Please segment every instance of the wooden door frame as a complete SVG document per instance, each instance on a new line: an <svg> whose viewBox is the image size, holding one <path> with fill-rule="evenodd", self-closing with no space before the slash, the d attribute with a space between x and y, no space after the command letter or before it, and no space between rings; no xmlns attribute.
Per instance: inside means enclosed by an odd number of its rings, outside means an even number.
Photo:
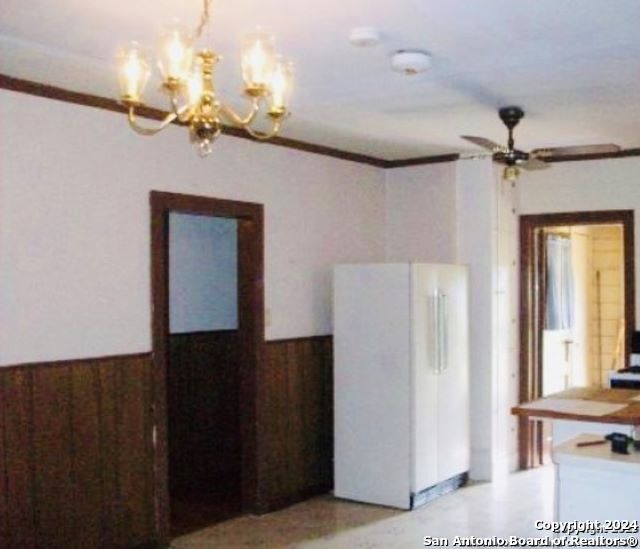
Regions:
<svg viewBox="0 0 640 549"><path fill-rule="evenodd" d="M238 330L240 346L240 428L241 438L242 504L243 512L251 512L258 508L258 443L259 377L264 359L264 213L262 204L242 202L199 196L152 191L150 195L151 217L151 269L153 372L153 411L155 423L154 479L156 520L159 541L163 547L168 544L170 521L168 478L167 391L166 381L168 360L169 312L169 248L169 215L171 212L238 219Z"/></svg>
<svg viewBox="0 0 640 549"><path fill-rule="evenodd" d="M626 330L625 359L628 363L631 347L631 340L635 325L635 275L634 242L634 210L606 210L528 215L520 216L519 242L520 246L520 270L519 274L520 296L520 357L519 403L526 402L540 396L542 384L542 378L537 371L540 367L540 349L533 349L533 342L540 339L533 336L533 272L535 265L534 233L537 229L558 226L621 224L623 228L624 247L625 319ZM536 466L536 449L532 443L532 438L541 436L528 419L522 417L519 421L519 463L521 470Z"/></svg>

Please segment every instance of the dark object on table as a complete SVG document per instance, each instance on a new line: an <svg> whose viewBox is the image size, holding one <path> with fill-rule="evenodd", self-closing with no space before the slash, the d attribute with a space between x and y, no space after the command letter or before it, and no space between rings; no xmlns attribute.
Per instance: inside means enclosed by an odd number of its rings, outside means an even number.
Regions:
<svg viewBox="0 0 640 549"><path fill-rule="evenodd" d="M633 439L625 434L621 433L612 433L604 437L611 442L611 449L613 453L624 454L629 454L628 447L629 447L629 443L633 441Z"/></svg>

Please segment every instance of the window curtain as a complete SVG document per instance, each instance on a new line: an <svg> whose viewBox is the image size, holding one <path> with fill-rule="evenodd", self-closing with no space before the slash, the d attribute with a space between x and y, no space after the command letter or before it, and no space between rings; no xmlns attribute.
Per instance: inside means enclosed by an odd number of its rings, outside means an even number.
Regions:
<svg viewBox="0 0 640 549"><path fill-rule="evenodd" d="M574 285L571 256L571 239L565 236L553 235L548 235L546 239L546 254L547 258L546 273L547 277L546 316L545 326L547 330L567 330L573 328L574 296Z"/></svg>

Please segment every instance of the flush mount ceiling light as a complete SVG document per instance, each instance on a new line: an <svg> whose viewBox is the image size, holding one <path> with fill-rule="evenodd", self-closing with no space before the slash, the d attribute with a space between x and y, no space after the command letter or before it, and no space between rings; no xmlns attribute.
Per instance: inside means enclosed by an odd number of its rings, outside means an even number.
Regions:
<svg viewBox="0 0 640 549"><path fill-rule="evenodd" d="M157 127L144 127L139 124L136 117L136 108L143 105L142 95L150 74L150 65L138 44L133 43L121 52L118 59L121 101L128 109L128 118L130 126L141 135L154 135L176 120L188 125L192 142L198 145L200 153L204 156L210 154L214 140L220 135L225 122L242 128L255 138L265 140L277 135L288 112L289 97L292 77L292 65L276 55L272 36L259 30L244 38L241 65L244 82L244 93L250 101L249 111L242 117L233 108L221 102L217 97L214 80L214 68L220 57L212 50L205 48L195 52L194 46L209 22L211 0L204 0L203 11L199 25L193 34L189 34L178 23L167 26L162 34L157 63L162 76L162 91L167 94L171 111ZM264 106L271 126L268 132L257 131L254 126L257 116Z"/></svg>
<svg viewBox="0 0 640 549"><path fill-rule="evenodd" d="M422 73L429 69L431 65L431 55L423 51L401 50L393 54L391 58L391 65L394 70L410 76Z"/></svg>
<svg viewBox="0 0 640 549"><path fill-rule="evenodd" d="M379 44L381 40L379 31L372 27L356 27L351 30L349 36L349 41L353 46L362 48L375 46Z"/></svg>

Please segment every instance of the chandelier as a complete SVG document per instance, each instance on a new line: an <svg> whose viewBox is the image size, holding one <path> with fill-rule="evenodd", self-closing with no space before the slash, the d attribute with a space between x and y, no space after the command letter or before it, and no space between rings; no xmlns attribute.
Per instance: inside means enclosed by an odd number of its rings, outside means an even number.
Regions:
<svg viewBox="0 0 640 549"><path fill-rule="evenodd" d="M194 52L194 46L201 36L210 19L210 0L205 0L200 22L194 33L190 35L177 23L167 26L161 36L157 62L162 78L162 91L168 95L170 111L160 124L154 127L147 127L140 124L136 116L136 108L143 106L142 96L150 74L150 66L147 58L138 44L133 42L118 55L118 76L121 102L128 108L128 121L133 130L142 135L155 135L175 121L188 126L191 140L198 146L201 156L211 154L213 141L220 135L225 123L242 128L256 139L265 140L277 135L288 112L288 107L292 76L292 65L276 55L273 37L269 34L258 30L246 36L243 42L241 64L245 95L249 102L248 111L244 114L239 114L230 106L221 102L216 93L214 78L214 69L220 58L214 51L206 48ZM267 131L258 130L255 126L259 113L265 110L269 126Z"/></svg>

